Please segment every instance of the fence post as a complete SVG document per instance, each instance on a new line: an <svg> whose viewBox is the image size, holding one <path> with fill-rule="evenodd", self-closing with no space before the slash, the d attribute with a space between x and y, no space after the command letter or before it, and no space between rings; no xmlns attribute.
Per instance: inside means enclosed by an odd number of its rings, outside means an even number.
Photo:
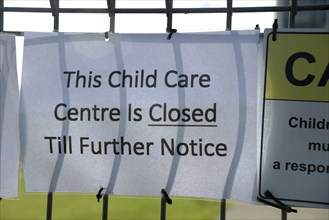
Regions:
<svg viewBox="0 0 329 220"><path fill-rule="evenodd" d="M231 30L232 26L232 6L233 8L232 1L234 0L227 0L227 15L226 26L226 30Z"/></svg>
<svg viewBox="0 0 329 220"><path fill-rule="evenodd" d="M172 204L172 201L168 194L165 190L166 189L162 189L161 191L162 195L161 202L161 207L160 220L166 220L166 204L169 203L167 204Z"/></svg>
<svg viewBox="0 0 329 220"><path fill-rule="evenodd" d="M108 218L108 194L104 194L106 195L103 195L103 203L102 216L102 220L107 220Z"/></svg>
<svg viewBox="0 0 329 220"><path fill-rule="evenodd" d="M169 32L167 33L171 32L172 28L172 17L173 13L172 12L173 4L173 0L166 0L166 7L167 23L166 32Z"/></svg>
<svg viewBox="0 0 329 220"><path fill-rule="evenodd" d="M295 26L295 17L297 13L297 0L291 0L291 8L290 15L289 24L289 28L294 28Z"/></svg>
<svg viewBox="0 0 329 220"><path fill-rule="evenodd" d="M115 0L107 0L108 11L110 19L110 32L113 33L115 32L115 2L116 4Z"/></svg>
<svg viewBox="0 0 329 220"><path fill-rule="evenodd" d="M52 15L54 18L54 28L53 32L58 32L59 28L59 0L50 0L50 4L52 13Z"/></svg>
<svg viewBox="0 0 329 220"><path fill-rule="evenodd" d="M0 9L1 7L0 14L0 32L2 32L4 27L4 13L3 9L4 5L4 0L0 0Z"/></svg>
<svg viewBox="0 0 329 220"><path fill-rule="evenodd" d="M52 192L48 192L47 199L47 207L46 220L51 220L52 218L52 210L53 198L53 194Z"/></svg>

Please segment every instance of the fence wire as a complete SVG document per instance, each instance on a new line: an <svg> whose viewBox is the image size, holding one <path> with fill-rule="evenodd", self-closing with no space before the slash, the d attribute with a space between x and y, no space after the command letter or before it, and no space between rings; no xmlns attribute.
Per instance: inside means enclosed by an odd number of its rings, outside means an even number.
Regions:
<svg viewBox="0 0 329 220"><path fill-rule="evenodd" d="M0 0L0 31L4 31L4 13L9 12L16 13L20 12L31 13L51 13L54 18L54 31L58 31L59 19L60 14L71 13L77 14L81 13L94 14L108 14L110 18L110 32L115 32L115 14L166 14L167 18L167 33L172 29L172 14L215 13L226 13L226 30L231 30L232 26L232 17L234 13L248 13L271 12L285 12L289 13L289 22L288 27L294 28L295 18L298 12L307 11L329 11L329 4L320 4L298 5L298 0L290 0L289 5L285 6L273 6L251 7L233 7L233 0L226 0L227 7L197 8L173 8L173 0L163 0L165 4L166 8L116 8L116 0L107 0L107 8L63 8L59 7L59 0L49 0L49 8L35 7L5 7L4 4L5 0ZM17 32L21 32L18 29Z"/></svg>

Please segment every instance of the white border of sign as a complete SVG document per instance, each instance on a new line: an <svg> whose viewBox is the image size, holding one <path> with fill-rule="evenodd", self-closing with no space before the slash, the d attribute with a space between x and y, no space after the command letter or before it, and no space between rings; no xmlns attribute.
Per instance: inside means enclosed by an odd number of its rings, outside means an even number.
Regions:
<svg viewBox="0 0 329 220"><path fill-rule="evenodd" d="M262 121L261 136L259 169L258 178L259 179L258 183L258 196L263 199L270 199L264 195L264 194L267 189L263 186L264 167L265 159L266 155L264 153L265 149L264 148L265 143L264 138L264 123L266 115L266 82L267 78L268 56L268 41L273 33L273 29L266 29L264 32L263 46L264 56L264 63L262 67L264 74L264 82L263 105L263 112ZM282 197L278 196L276 197L287 205L298 206L312 207L321 208L328 208L329 203L309 200L305 200L296 198ZM329 34L328 30L322 29L277 29L277 34L295 33L298 34L316 34L316 33L320 34L326 33L324 34ZM286 184L286 182L281 182L282 185ZM290 180L286 180L287 182ZM276 194L272 192L275 195Z"/></svg>

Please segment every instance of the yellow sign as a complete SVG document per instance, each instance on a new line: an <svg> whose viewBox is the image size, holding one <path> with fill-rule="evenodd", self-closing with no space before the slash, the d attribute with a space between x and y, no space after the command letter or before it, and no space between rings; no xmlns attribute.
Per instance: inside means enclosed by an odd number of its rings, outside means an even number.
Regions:
<svg viewBox="0 0 329 220"><path fill-rule="evenodd" d="M329 33L289 33L276 33L277 37L276 42L272 40L272 33L268 35L267 45L266 70L266 92L265 99L284 100L317 101L329 101Z"/></svg>

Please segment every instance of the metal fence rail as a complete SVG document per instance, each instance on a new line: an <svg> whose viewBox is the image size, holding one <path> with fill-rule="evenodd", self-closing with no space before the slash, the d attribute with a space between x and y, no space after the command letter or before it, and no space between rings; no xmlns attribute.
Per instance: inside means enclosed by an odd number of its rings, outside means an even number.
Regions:
<svg viewBox="0 0 329 220"><path fill-rule="evenodd" d="M227 15L226 29L231 31L232 17L233 13L246 13L269 12L287 12L290 14L289 27L294 27L295 16L298 12L305 11L324 11L329 10L329 4L313 5L298 5L298 0L290 0L290 5L286 6L249 7L233 7L233 0L227 0L227 7L211 8L173 8L173 0L164 0L166 4L166 8L115 8L115 0L107 0L108 8L59 8L59 0L49 0L50 4L50 8L24 7L4 7L4 0L0 0L0 31L3 31L4 23L4 12L15 12L38 13L52 13L54 20L54 31L58 31L59 15L62 13L76 13L109 14L111 22L110 31L114 33L115 14L166 14L168 19L166 31L171 30L172 18L172 14L182 13L186 14L193 13L226 13Z"/></svg>

